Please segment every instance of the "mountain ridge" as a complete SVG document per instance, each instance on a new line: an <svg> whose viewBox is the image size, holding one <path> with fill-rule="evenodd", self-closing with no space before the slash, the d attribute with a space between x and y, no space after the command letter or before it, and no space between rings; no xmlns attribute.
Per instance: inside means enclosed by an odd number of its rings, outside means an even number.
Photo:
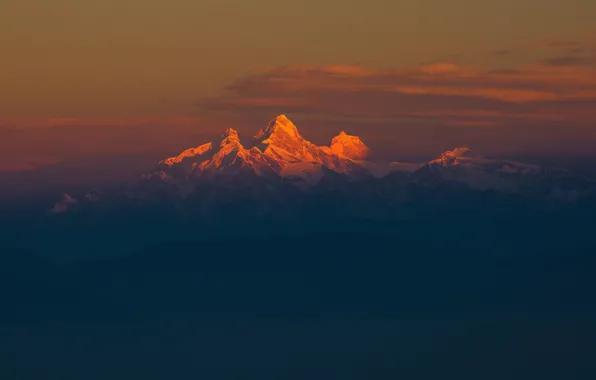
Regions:
<svg viewBox="0 0 596 380"><path fill-rule="evenodd" d="M296 194L320 194L325 191L354 192L351 198L371 197L370 202L378 202L380 197L386 202L396 205L418 197L415 192L432 194L440 198L444 191L455 196L454 189L469 189L475 191L495 191L504 195L533 197L549 201L574 202L596 194L594 182L571 176L563 170L548 170L539 166L508 160L489 159L477 156L468 147L459 147L445 152L426 163L410 164L395 162L387 163L368 161L370 150L360 138L342 131L327 145L319 146L305 139L295 125L284 115L279 115L258 132L247 146L243 145L236 130L230 127L221 135L219 142L210 142L183 151L175 156L159 161L155 168L128 182L112 193L111 198L148 202L176 202L178 207L184 209L186 200L190 199L203 210L214 199L223 204L234 198L254 201L263 209L270 209L273 198L280 204L289 203ZM94 194L91 198L84 194L83 199L65 194L62 200L56 203L50 212L58 214L90 204L99 204L107 197ZM363 202L359 207L366 213Z"/></svg>
<svg viewBox="0 0 596 380"><path fill-rule="evenodd" d="M183 151L179 155L159 161L160 169L166 172L170 171L174 173L182 171L188 177L198 178L218 174L237 174L239 170L246 170L258 175L277 175L290 178L300 178L310 185L320 179L322 167L347 175L367 158L369 149L357 136L350 136L344 131L332 139L330 146L319 146L305 139L294 124L284 115L279 115L253 137L251 146L247 148L240 141L237 131L230 128L222 135L219 150L215 150L213 142Z"/></svg>

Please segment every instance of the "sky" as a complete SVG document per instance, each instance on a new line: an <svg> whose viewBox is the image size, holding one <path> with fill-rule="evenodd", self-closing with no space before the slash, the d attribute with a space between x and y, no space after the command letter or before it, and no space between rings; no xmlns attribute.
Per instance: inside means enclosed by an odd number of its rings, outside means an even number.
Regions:
<svg viewBox="0 0 596 380"><path fill-rule="evenodd" d="M27 171L50 165L110 157L155 160L201 143L231 126L250 137L276 115L285 112L308 138L321 145L341 130L358 135L375 150L389 159L410 159L433 156L461 144L486 154L587 155L596 152L596 2L590 0L365 0L305 0L299 1L245 0L2 0L0 10L0 171Z"/></svg>

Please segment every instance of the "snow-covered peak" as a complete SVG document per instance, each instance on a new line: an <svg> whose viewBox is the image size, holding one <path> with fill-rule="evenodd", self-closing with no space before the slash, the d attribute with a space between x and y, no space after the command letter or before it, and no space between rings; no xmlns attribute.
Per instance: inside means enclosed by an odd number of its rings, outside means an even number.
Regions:
<svg viewBox="0 0 596 380"><path fill-rule="evenodd" d="M471 154L471 150L465 147L461 147L444 153L439 157L429 162L430 167L440 167L444 168L459 167L463 167L487 173L504 174L516 174L520 175L525 174L539 174L543 169L539 166L502 159L485 158Z"/></svg>
<svg viewBox="0 0 596 380"><path fill-rule="evenodd" d="M212 143L207 143L195 148L191 148L184 151L178 155L164 160L159 162L159 163L164 165L171 166L182 163L186 159L197 156L201 156L206 153L212 150Z"/></svg>
<svg viewBox="0 0 596 380"><path fill-rule="evenodd" d="M164 170L164 174L177 181L185 181L209 177L213 175L232 174L248 170L258 175L274 173L282 177L298 177L313 183L320 178L326 169L349 176L361 176L370 171L366 161L370 149L356 136L348 135L344 130L332 140L330 146L318 146L303 138L298 129L285 115L279 115L268 123L267 127L261 130L254 138L252 146L246 148L242 145L237 130L229 128L221 136L220 142L206 144L185 151L177 156L161 161L158 170Z"/></svg>
<svg viewBox="0 0 596 380"><path fill-rule="evenodd" d="M297 128L285 115L280 115L269 122L266 128L260 130L258 134L254 138L256 144L270 144L283 141L284 140L288 140L304 141Z"/></svg>
<svg viewBox="0 0 596 380"><path fill-rule="evenodd" d="M364 160L368 157L369 153L369 148L362 142L358 136L353 136L349 135L343 130L339 135L333 138L330 147L332 153L340 156L344 156L351 159L356 160Z"/></svg>
<svg viewBox="0 0 596 380"><path fill-rule="evenodd" d="M229 144L236 144L240 145L240 140L238 134L236 130L232 128L228 128L222 136L222 141L220 145L222 147Z"/></svg>
<svg viewBox="0 0 596 380"><path fill-rule="evenodd" d="M255 140L262 141L271 138L272 135L279 133L284 133L296 139L302 138L297 128L284 114L278 116L274 119L270 121L265 129L260 130L256 137L255 135Z"/></svg>
<svg viewBox="0 0 596 380"><path fill-rule="evenodd" d="M236 130L232 128L229 128L225 130L223 137L226 138L238 138L238 134L237 130Z"/></svg>
<svg viewBox="0 0 596 380"><path fill-rule="evenodd" d="M270 121L266 128L261 130L254 138L254 146L258 147L264 154L274 159L281 160L287 162L314 161L311 150L317 146L303 138L295 125L283 114Z"/></svg>
<svg viewBox="0 0 596 380"><path fill-rule="evenodd" d="M177 156L161 161L155 173L162 171L167 178L179 183L223 175L234 175L241 171L249 171L257 175L274 175L293 178L298 177L309 183L313 183L320 179L326 169L349 176L357 175L361 176L369 169L365 162L370 149L356 136L349 135L343 131L333 139L330 146L318 146L304 139L295 125L284 115L279 115L268 123L267 127L261 130L254 138L252 146L246 148L242 145L237 130L229 128L221 136L220 142L210 143L186 150ZM151 178L158 178L154 174Z"/></svg>
<svg viewBox="0 0 596 380"><path fill-rule="evenodd" d="M472 155L470 149L462 147L444 153L439 157L431 161L426 165L415 172L422 175L433 174L434 178L455 182L464 183L474 189L486 190L488 189L510 193L518 193L528 181L533 181L544 172L540 166L517 162L504 159L488 158Z"/></svg>
<svg viewBox="0 0 596 380"><path fill-rule="evenodd" d="M429 164L434 165L438 165L443 167L447 167L456 166L460 165L465 158L468 157L471 152L470 148L464 147L460 147L453 150L444 152L441 156L429 162Z"/></svg>

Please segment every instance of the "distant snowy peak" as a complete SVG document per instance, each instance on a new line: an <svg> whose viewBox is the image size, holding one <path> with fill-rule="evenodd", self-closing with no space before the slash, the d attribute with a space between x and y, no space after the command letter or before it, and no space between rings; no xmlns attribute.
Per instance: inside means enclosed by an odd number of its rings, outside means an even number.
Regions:
<svg viewBox="0 0 596 380"><path fill-rule="evenodd" d="M494 190L506 193L520 193L531 184L539 182L550 177L549 171L539 166L502 159L485 158L471 154L471 150L465 147L461 147L445 152L437 158L432 160L414 172L414 177L420 180L445 181L463 183L474 189L485 190Z"/></svg>
<svg viewBox="0 0 596 380"><path fill-rule="evenodd" d="M596 183L574 177L571 173L508 160L477 157L465 146L444 152L438 157L425 163L392 162L388 163L368 161L370 149L356 136L352 136L343 131L333 138L328 146L319 146L305 139L295 125L284 114L275 118L250 141L250 146L244 146L237 131L231 128L226 130L218 140L185 150L177 155L160 161L156 167L133 179L104 192L93 191L76 197L66 194L49 211L52 215L85 209L90 205L103 212L132 200L141 204L167 202L176 207L183 207L188 199L192 205L197 199L208 209L210 200L235 193L260 198L265 205L273 192L276 198L291 202L294 190L285 193L289 186L305 193L318 194L317 188L327 190L345 186L346 191L355 190L348 184L358 182L365 185L356 185L357 191L373 191L375 198L381 194L390 204L398 198L398 203L408 198L407 192L431 189L440 197L442 192L465 187L478 190L566 201L573 201L596 195Z"/></svg>
<svg viewBox="0 0 596 380"><path fill-rule="evenodd" d="M521 175L538 174L543 171L542 167L535 165L502 159L492 159L473 155L471 150L466 147L461 147L445 152L437 158L428 162L428 166L432 168L440 168L444 169L453 168L464 168L496 173L507 174L517 174Z"/></svg>
<svg viewBox="0 0 596 380"><path fill-rule="evenodd" d="M469 162L470 158L471 150L466 147L460 147L453 150L444 152L442 155L435 159L430 161L428 165L437 165L443 167L448 167L457 166L464 162Z"/></svg>
<svg viewBox="0 0 596 380"><path fill-rule="evenodd" d="M221 136L221 141L201 145L160 162L160 166L149 175L142 176L141 181L160 180L177 188L192 188L197 180L210 180L221 177L232 179L241 173L256 177L276 179L283 178L291 179L293 183L309 187L317 185L322 179L335 173L353 180L362 180L385 177L394 172L410 173L405 177L400 175L391 177L413 180L419 183L443 181L464 183L475 189L491 189L508 192L518 192L529 182L541 180L550 174L538 166L508 160L484 158L476 155L468 148L464 146L449 150L425 164L392 163L386 164L367 161L370 151L359 137L350 135L343 131L333 138L328 146L319 146L305 139L295 125L284 115L279 115L271 121L253 137L249 148L242 145L237 130L229 129Z"/></svg>
<svg viewBox="0 0 596 380"><path fill-rule="evenodd" d="M343 130L339 135L333 138L330 147L331 152L339 156L343 156L349 158L353 160L365 160L368 158L370 150L360 139L358 136L352 136L347 134Z"/></svg>
<svg viewBox="0 0 596 380"><path fill-rule="evenodd" d="M274 143L280 139L283 140L284 136L293 141L305 142L298 129L286 116L282 114L270 121L265 129L261 129L254 139L257 143L268 144Z"/></svg>
<svg viewBox="0 0 596 380"><path fill-rule="evenodd" d="M220 146L221 147L228 145L238 146L242 147L242 146L239 139L238 133L235 129L231 128L227 128L222 136L222 140Z"/></svg>
<svg viewBox="0 0 596 380"><path fill-rule="evenodd" d="M249 149L243 146L236 130L229 128L221 137L221 143L210 143L186 150L176 156L160 161L158 169L171 177L182 179L212 177L216 175L225 175L236 174L241 171L247 171L260 176L275 175L283 177L298 177L309 183L315 183L323 176L322 167L349 176L357 172L361 174L366 166L363 161L368 157L369 149L358 137L349 135L343 132L334 138L329 146L318 146L303 138L298 129L285 115L280 115L273 120L253 138L252 145Z"/></svg>
<svg viewBox="0 0 596 380"><path fill-rule="evenodd" d="M171 166L182 163L183 161L193 157L201 156L206 153L212 150L212 143L207 143L197 147L188 149L176 156L160 161L160 164L164 164L168 166Z"/></svg>
<svg viewBox="0 0 596 380"><path fill-rule="evenodd" d="M267 156L290 163L315 160L313 150L318 147L303 138L295 125L284 115L280 115L270 122L266 128L261 130L253 139L254 145Z"/></svg>

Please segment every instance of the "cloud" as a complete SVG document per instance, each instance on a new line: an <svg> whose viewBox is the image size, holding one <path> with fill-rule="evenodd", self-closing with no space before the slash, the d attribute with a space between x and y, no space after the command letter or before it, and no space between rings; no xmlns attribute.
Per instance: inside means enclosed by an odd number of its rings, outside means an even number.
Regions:
<svg viewBox="0 0 596 380"><path fill-rule="evenodd" d="M554 40L556 41L551 41L546 43L546 47L556 49L564 49L577 48L581 46L581 42L579 41L568 41Z"/></svg>
<svg viewBox="0 0 596 380"><path fill-rule="evenodd" d="M542 61L543 64L549 66L585 66L596 65L596 56L573 56L568 55L564 56L560 56L548 58Z"/></svg>
<svg viewBox="0 0 596 380"><path fill-rule="evenodd" d="M555 54L555 58L559 55L568 55L572 56L585 54L593 56L596 54L596 39L594 33L591 33L575 40L548 40L541 43L529 46L530 50L539 51L549 54ZM593 64L592 60L589 64Z"/></svg>
<svg viewBox="0 0 596 380"><path fill-rule="evenodd" d="M340 65L328 66L295 66L270 68L239 79L230 85L224 95L199 103L203 109L231 112L295 112L330 117L342 117L359 118L364 120L413 118L430 120L451 125L490 126L522 121L581 123L594 123L593 109L596 105L596 77L592 68L579 65L580 61L560 56L558 61L554 60L508 70L486 70L447 62L397 69L372 69L359 66Z"/></svg>

